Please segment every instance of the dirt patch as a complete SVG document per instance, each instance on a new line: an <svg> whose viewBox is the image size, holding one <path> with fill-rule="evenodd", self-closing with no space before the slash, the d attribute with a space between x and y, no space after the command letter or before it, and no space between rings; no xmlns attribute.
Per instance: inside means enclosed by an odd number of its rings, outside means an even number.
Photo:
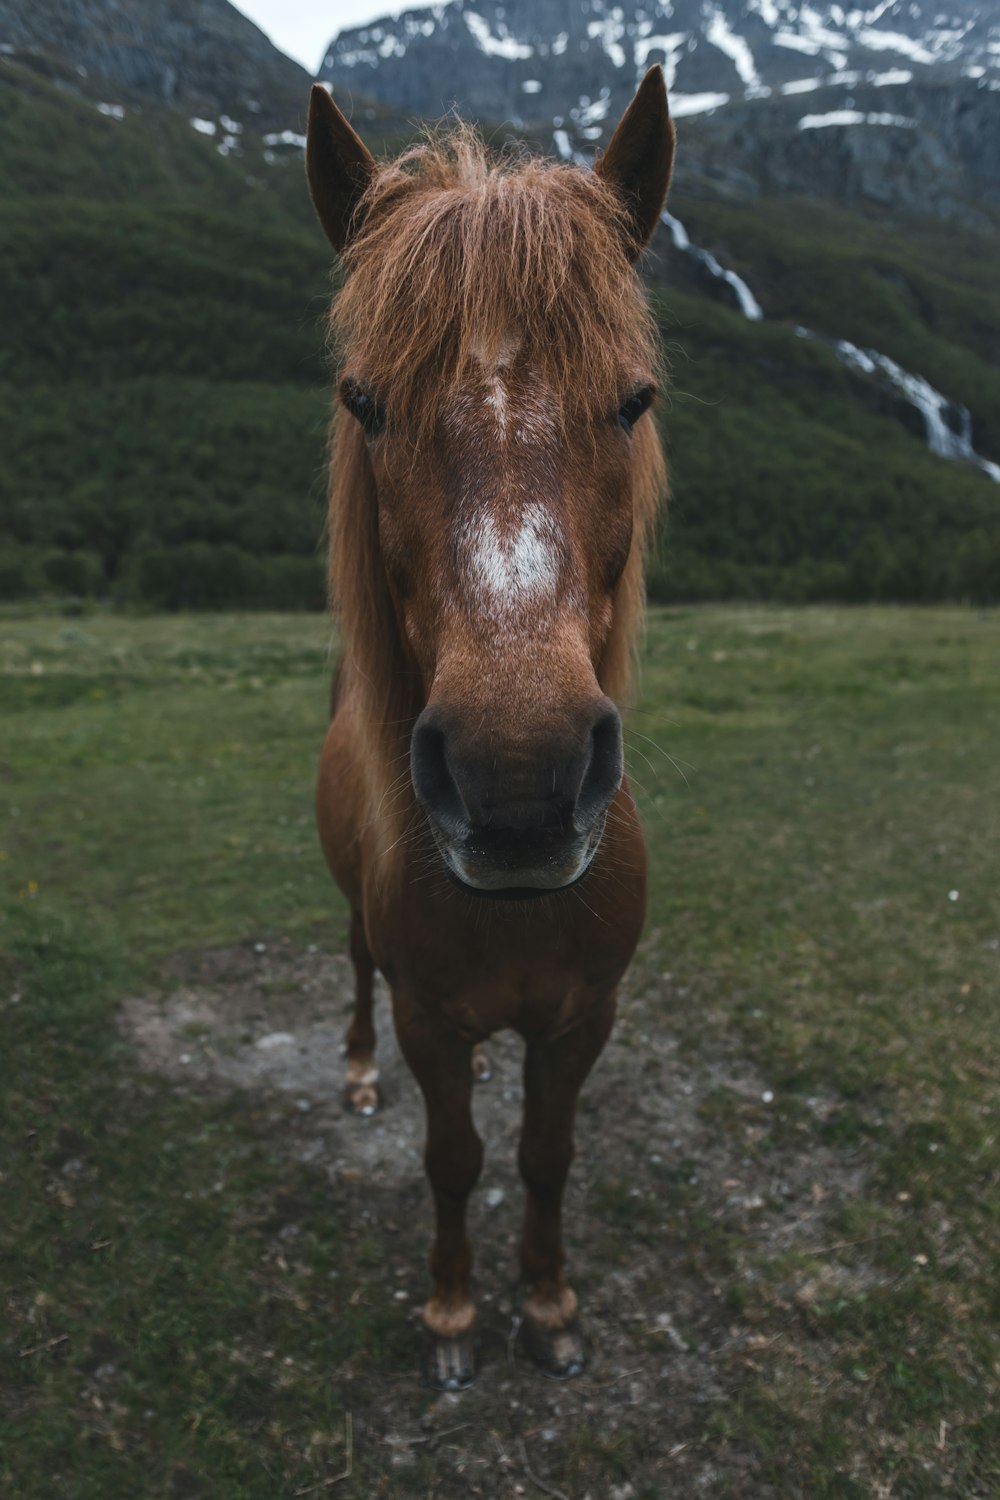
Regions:
<svg viewBox="0 0 1000 1500"><path fill-rule="evenodd" d="M664 1023L673 999L669 977L626 988L616 1031L582 1098L577 1131L578 1153L566 1204L570 1271L580 1293L593 1353L587 1375L570 1385L554 1386L513 1354L518 1298L514 1278L521 1198L515 1159L521 1107L520 1041L506 1034L489 1042L493 1080L475 1091L476 1120L486 1148L486 1163L471 1213L481 1314L482 1370L475 1390L438 1399L427 1411L414 1402L414 1365L372 1389L352 1388L357 1442L377 1448L392 1473L434 1450L436 1472L455 1481L434 1492L510 1496L535 1477L580 1473L580 1444L597 1444L618 1487L592 1490L597 1496L769 1494L753 1454L703 1436L718 1425L762 1334L733 1307L732 1287L752 1283L758 1262L794 1249L804 1261L830 1247L830 1223L846 1198L861 1191L865 1171L859 1161L803 1132L801 1147L760 1150L780 1101L747 1061L721 1045L692 1059ZM385 1284L386 1308L414 1321L427 1289L424 1270L431 1223L422 1170L423 1116L419 1093L396 1048L386 992L377 992L378 1055L385 1105L372 1119L355 1119L341 1106L342 1044L353 997L347 958L279 941L179 957L168 967L161 990L126 1002L120 1023L142 1066L195 1093L234 1089L263 1091L279 1100L279 1147L334 1182L349 1202L344 1234L392 1236L394 1271ZM776 1293L793 1321L818 1293L815 1260ZM832 1103L817 1098L799 1104L821 1122ZM281 1230L286 1247L297 1231L292 1223Z"/></svg>

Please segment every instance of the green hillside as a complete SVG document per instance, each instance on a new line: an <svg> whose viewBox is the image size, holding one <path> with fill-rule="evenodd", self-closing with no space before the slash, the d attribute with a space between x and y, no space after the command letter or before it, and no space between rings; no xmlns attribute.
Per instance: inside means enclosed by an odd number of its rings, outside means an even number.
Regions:
<svg viewBox="0 0 1000 1500"><path fill-rule="evenodd" d="M330 252L313 220L297 149L270 151L248 128L231 156L170 111L129 106L121 121L25 69L0 60L0 277L7 293L0 347L0 595L69 594L162 605L320 605L327 386L321 320L331 288ZM1000 301L990 271L1000 249L989 237L947 234L936 225L876 223L820 203L720 203L707 196L674 205L695 236L748 277L770 320L755 325L683 282L653 288L672 367L672 392L660 409L674 476L671 512L650 581L656 598L740 597L922 599L1000 597L999 488L981 474L928 453L917 416L841 366L825 347L795 337L795 322L884 351L971 408L979 450L1000 457Z"/></svg>
<svg viewBox="0 0 1000 1500"><path fill-rule="evenodd" d="M753 598L927 601L962 597L984 602L1000 599L1000 488L977 470L930 454L914 412L912 429L880 409L865 381L843 366L825 346L797 338L792 325L747 322L739 313L670 288L657 296L672 375L671 391L661 413L672 477L669 517L649 585L655 599Z"/></svg>
<svg viewBox="0 0 1000 1500"><path fill-rule="evenodd" d="M768 319L783 319L865 347L875 347L971 410L978 449L1000 461L1000 287L995 269L1000 261L1000 235L874 211L867 218L837 204L816 199L756 200L739 204L680 198L675 208L698 243L715 249L752 284Z"/></svg>
<svg viewBox="0 0 1000 1500"><path fill-rule="evenodd" d="M222 157L215 142L169 111L129 109L120 122L20 69L0 64L0 180L6 185L0 229L0 279L12 290L0 339L0 439L5 457L0 477L0 592L16 596L50 589L167 603L322 604L323 463L327 410L321 321L330 290L330 259L312 221L298 152L268 164L260 141L246 140L240 156Z"/></svg>

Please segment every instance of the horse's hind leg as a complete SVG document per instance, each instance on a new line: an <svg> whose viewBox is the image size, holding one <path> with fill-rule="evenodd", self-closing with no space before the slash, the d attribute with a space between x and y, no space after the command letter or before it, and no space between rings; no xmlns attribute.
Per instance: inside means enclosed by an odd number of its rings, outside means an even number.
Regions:
<svg viewBox="0 0 1000 1500"><path fill-rule="evenodd" d="M378 1105L378 1070L375 1064L375 1035L373 1023L373 995L374 963L366 940L361 913L355 910L352 914L350 933L350 952L355 974L355 1007L346 1040L347 1065L345 1084L345 1101L352 1112L365 1116L373 1114Z"/></svg>
<svg viewBox="0 0 1000 1500"><path fill-rule="evenodd" d="M524 1066L525 1102L518 1164L528 1193L520 1264L529 1291L523 1307L522 1337L529 1354L551 1375L564 1378L581 1373L585 1362L584 1346L577 1321L577 1297L565 1278L562 1238L562 1196L574 1152L573 1129L578 1091L604 1046L611 1029L615 1011L614 993L599 1002L573 1030L551 1041L527 1041Z"/></svg>

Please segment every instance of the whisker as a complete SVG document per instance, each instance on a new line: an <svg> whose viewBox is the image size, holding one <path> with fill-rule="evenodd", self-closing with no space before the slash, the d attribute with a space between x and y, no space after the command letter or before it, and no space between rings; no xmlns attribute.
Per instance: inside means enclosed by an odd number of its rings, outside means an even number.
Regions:
<svg viewBox="0 0 1000 1500"><path fill-rule="evenodd" d="M627 752L632 753L639 754L654 776L659 774L657 770L653 765L648 756L636 746L627 746Z"/></svg>
<svg viewBox="0 0 1000 1500"><path fill-rule="evenodd" d="M647 742L668 760L676 770L680 765L685 765L692 771L699 769L691 763L675 757L667 751L658 742L636 730L630 728L628 732L636 734Z"/></svg>

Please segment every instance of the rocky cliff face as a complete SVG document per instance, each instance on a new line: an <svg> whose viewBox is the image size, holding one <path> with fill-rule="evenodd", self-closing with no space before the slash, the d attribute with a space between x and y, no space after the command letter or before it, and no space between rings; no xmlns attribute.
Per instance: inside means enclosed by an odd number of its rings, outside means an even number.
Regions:
<svg viewBox="0 0 1000 1500"><path fill-rule="evenodd" d="M82 85L100 83L112 103L115 89L124 98L146 97L211 120L225 114L241 121L256 117L264 129L296 128L304 117L310 80L306 71L275 48L261 31L225 0L29 0L0 0L0 51L27 61L34 56Z"/></svg>
<svg viewBox="0 0 1000 1500"><path fill-rule="evenodd" d="M975 80L937 78L880 87L864 80L823 87L806 96L739 102L682 126L684 147L678 182L689 188L697 178L724 195L743 196L766 193L811 195L890 206L908 213L926 213L979 228L990 228L1000 209L1000 92L981 88Z"/></svg>
<svg viewBox="0 0 1000 1500"><path fill-rule="evenodd" d="M463 113L529 125L556 120L600 138L603 119L618 114L633 91L637 75L653 62L663 64L676 116L698 113L747 97L807 91L832 75L863 76L888 83L942 69L1000 86L1000 7L995 0L950 0L944 14L937 0L895 0L864 11L781 0L635 0L454 0L340 32L330 44L320 75L325 80L434 117L457 105Z"/></svg>
<svg viewBox="0 0 1000 1500"><path fill-rule="evenodd" d="M455 0L341 32L329 47L319 76L349 102L355 91L432 118L456 106L464 115L488 121L505 120L589 151L599 146L627 103L644 68L658 62L665 70L674 117L683 123L686 163L748 191L815 191L943 212L975 221L977 198L1000 200L1000 3L996 0L948 0L947 10L921 0L898 0L863 11L782 0L625 0Z"/></svg>

